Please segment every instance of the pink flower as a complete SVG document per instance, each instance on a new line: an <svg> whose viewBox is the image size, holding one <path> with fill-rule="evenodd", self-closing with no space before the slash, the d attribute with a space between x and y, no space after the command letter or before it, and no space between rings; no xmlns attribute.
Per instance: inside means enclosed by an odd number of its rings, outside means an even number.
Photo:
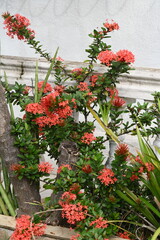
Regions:
<svg viewBox="0 0 160 240"><path fill-rule="evenodd" d="M117 180L118 179L114 177L114 173L111 169L105 168L100 171L100 175L97 177L103 184L107 186L111 184L114 184Z"/></svg>
<svg viewBox="0 0 160 240"><path fill-rule="evenodd" d="M119 26L118 23L117 23L112 20L111 21L110 23L107 18L106 21L103 25L105 25L103 26L107 28L109 32L113 31L114 30L119 30Z"/></svg>
<svg viewBox="0 0 160 240"><path fill-rule="evenodd" d="M107 228L108 227L107 220L103 220L103 219L104 218L100 217L94 221L91 222L90 225L91 226L95 224L95 228Z"/></svg>
<svg viewBox="0 0 160 240"><path fill-rule="evenodd" d="M100 52L97 57L98 60L102 63L108 66L110 66L113 60L114 61L116 58L115 54L111 51L107 50Z"/></svg>
<svg viewBox="0 0 160 240"><path fill-rule="evenodd" d="M72 170L71 166L67 164L66 165L62 165L58 168L57 173L61 173L59 172L63 171L64 168L67 168L68 170Z"/></svg>
<svg viewBox="0 0 160 240"><path fill-rule="evenodd" d="M52 87L49 83L46 83L44 89L43 88L43 93L52 92L53 88ZM38 90L39 92L42 88L44 81L40 81L39 83L38 81Z"/></svg>
<svg viewBox="0 0 160 240"><path fill-rule="evenodd" d="M41 172L47 173L51 173L51 172L53 169L52 164L51 164L48 162L42 162L38 164L38 171Z"/></svg>
<svg viewBox="0 0 160 240"><path fill-rule="evenodd" d="M95 138L94 135L91 133L85 132L87 133L83 133L85 134L81 137L81 142L82 142L89 145L92 141L96 140L96 136Z"/></svg>
<svg viewBox="0 0 160 240"><path fill-rule="evenodd" d="M134 63L135 59L135 58L132 52L131 52L127 50L121 50L117 52L116 55L116 61L125 62L129 64L132 63Z"/></svg>

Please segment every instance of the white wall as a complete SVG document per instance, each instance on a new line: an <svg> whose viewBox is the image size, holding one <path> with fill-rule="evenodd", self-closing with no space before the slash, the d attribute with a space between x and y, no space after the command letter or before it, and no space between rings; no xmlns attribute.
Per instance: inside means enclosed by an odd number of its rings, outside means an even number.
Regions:
<svg viewBox="0 0 160 240"><path fill-rule="evenodd" d="M59 55L66 60L82 61L86 59L87 55L84 50L91 41L88 35L94 28L100 26L104 22L106 18L115 20L120 26L120 30L112 33L113 38L108 42L112 44L112 50L116 51L120 49L126 49L130 50L135 54L136 58L135 66L141 67L160 68L160 0L0 0L0 13L8 11L12 14L19 13L27 17L31 20L32 25L31 27L36 31L37 39L41 40L45 49L47 49L53 54L58 45L60 48ZM2 24L3 20L0 18L0 30L1 52L2 55L10 55L31 57L35 56L33 50L29 48L26 44L18 40L13 40L6 36Z"/></svg>

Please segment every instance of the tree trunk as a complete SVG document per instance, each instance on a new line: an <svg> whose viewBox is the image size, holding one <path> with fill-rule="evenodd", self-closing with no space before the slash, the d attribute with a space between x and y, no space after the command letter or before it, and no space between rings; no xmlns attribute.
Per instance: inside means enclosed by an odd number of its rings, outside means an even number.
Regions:
<svg viewBox="0 0 160 240"><path fill-rule="evenodd" d="M14 138L15 137L10 134L11 129L10 120L10 116L7 105L5 99L4 90L1 84L0 85L0 156L3 160L8 170L9 176L14 189L14 192L17 199L18 204L17 215L26 214L31 215L36 212L41 210L42 207L39 205L33 205L29 203L40 202L41 200L39 192L39 183L37 182L30 181L29 179L25 178L21 180L18 179L10 168L12 164L17 164L20 160L17 156L19 152L17 148L14 145Z"/></svg>
<svg viewBox="0 0 160 240"><path fill-rule="evenodd" d="M78 149L77 144L71 141L65 140L60 145L59 149L60 155L58 161L58 167L62 166L60 165L64 165L68 164L71 165L73 171L76 167L73 165L77 162L78 156ZM58 225L66 227L69 226L65 219L62 218L61 211L56 211L52 213L51 213L47 219L46 218L46 223L51 225L56 226ZM63 193L64 192L59 192L56 194L52 193L51 197L50 206L51 207L53 203L58 202L58 201L61 197ZM56 178L57 180L60 176L58 173Z"/></svg>

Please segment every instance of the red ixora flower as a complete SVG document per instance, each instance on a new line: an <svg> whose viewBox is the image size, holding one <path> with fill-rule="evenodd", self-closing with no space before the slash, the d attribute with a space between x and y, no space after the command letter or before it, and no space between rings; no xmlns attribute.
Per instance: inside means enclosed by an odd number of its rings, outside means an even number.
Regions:
<svg viewBox="0 0 160 240"><path fill-rule="evenodd" d="M89 165L85 165L82 169L83 172L87 173L91 173L93 171L91 166Z"/></svg>
<svg viewBox="0 0 160 240"><path fill-rule="evenodd" d="M145 166L148 172L153 171L155 168L153 164L151 163L145 163Z"/></svg>
<svg viewBox="0 0 160 240"><path fill-rule="evenodd" d="M120 232L119 231L118 236L124 239L130 239L129 234L130 233L124 232L122 233Z"/></svg>
<svg viewBox="0 0 160 240"><path fill-rule="evenodd" d="M126 159L129 153L129 149L127 144L123 143L120 143L116 149L115 152L116 155L121 156L122 156Z"/></svg>
<svg viewBox="0 0 160 240"><path fill-rule="evenodd" d="M91 226L95 224L95 226L93 227L98 228L107 228L108 226L107 222L108 224L107 220L103 220L103 217L99 217L99 218L91 222L90 225Z"/></svg>
<svg viewBox="0 0 160 240"><path fill-rule="evenodd" d="M77 198L76 194L69 192L64 192L62 195L60 201L59 199L59 203L63 208L64 203L65 204L71 203L70 202L75 200Z"/></svg>
<svg viewBox="0 0 160 240"><path fill-rule="evenodd" d="M31 29L27 27L30 25L30 20L25 17L19 14L16 14L12 16L11 16L9 12L5 13L1 16L4 18L4 22L2 23L6 26L3 28L7 29L7 35L11 37L12 38L14 38L14 36L17 36L18 39L21 40L31 39L35 37L35 32Z"/></svg>
<svg viewBox="0 0 160 240"><path fill-rule="evenodd" d="M116 54L116 61L125 62L129 64L132 63L134 63L135 59L134 54L131 52L127 50L119 50Z"/></svg>
<svg viewBox="0 0 160 240"><path fill-rule="evenodd" d="M111 51L107 50L100 52L97 57L98 60L102 63L108 66L110 66L112 61L114 61L116 58L115 54Z"/></svg>
<svg viewBox="0 0 160 240"><path fill-rule="evenodd" d="M88 86L89 85L85 82L80 82L78 86L76 87L81 91L89 91Z"/></svg>
<svg viewBox="0 0 160 240"><path fill-rule="evenodd" d="M20 164L12 164L10 168L10 170L15 171L19 171L24 168L26 167Z"/></svg>
<svg viewBox="0 0 160 240"><path fill-rule="evenodd" d="M72 170L71 166L68 164L64 165L66 164L59 166L57 170L57 173L61 173L59 172L63 171L64 168L67 168L68 170Z"/></svg>
<svg viewBox="0 0 160 240"><path fill-rule="evenodd" d="M139 177L137 175L133 174L132 175L130 178L131 181L137 180Z"/></svg>
<svg viewBox="0 0 160 240"><path fill-rule="evenodd" d="M118 108L123 106L126 102L126 101L118 96L116 96L112 99L114 100L111 100L111 104L116 107Z"/></svg>
<svg viewBox="0 0 160 240"><path fill-rule="evenodd" d="M113 176L115 176L113 171L112 170L108 168L105 168L100 171L100 175L97 177L103 184L107 186L111 184L114 184L117 180L118 179Z"/></svg>
<svg viewBox="0 0 160 240"><path fill-rule="evenodd" d="M62 213L62 217L67 219L67 222L71 224L75 224L77 222L81 221L86 218L87 210L87 206L84 206L79 203L75 204L64 204L63 207Z"/></svg>
<svg viewBox="0 0 160 240"><path fill-rule="evenodd" d="M51 164L48 162L42 162L38 164L38 168L39 172L50 173L51 173L51 172L53 169L52 164Z"/></svg>
<svg viewBox="0 0 160 240"><path fill-rule="evenodd" d="M96 136L95 138L94 135L91 133L85 132L87 133L83 133L85 134L81 137L81 142L82 142L89 145L92 141L96 140Z"/></svg>
<svg viewBox="0 0 160 240"><path fill-rule="evenodd" d="M78 240L78 237L80 237L80 234L75 234L77 235L72 235L70 239L71 240Z"/></svg>
<svg viewBox="0 0 160 240"><path fill-rule="evenodd" d="M26 111L30 113L37 114L41 114L45 111L44 110L41 104L37 103L28 103L30 104L26 105L25 110Z"/></svg>
<svg viewBox="0 0 160 240"><path fill-rule="evenodd" d="M79 191L81 188L81 186L77 183L73 183L70 188L69 191L72 191L79 192Z"/></svg>
<svg viewBox="0 0 160 240"><path fill-rule="evenodd" d="M40 236L44 234L46 228L46 224L40 223L42 222L35 224L36 223L31 223L31 217L28 215L21 215L20 217L16 219L16 228L12 235L11 236L10 240L31 240L33 235L36 236Z"/></svg>
<svg viewBox="0 0 160 240"><path fill-rule="evenodd" d="M89 80L91 82L91 86L94 87L95 86L98 79L98 75L92 75Z"/></svg>
<svg viewBox="0 0 160 240"><path fill-rule="evenodd" d="M118 23L114 22L114 20L111 20L110 23L108 19L105 20L107 21L103 24L105 28L106 27L107 28L109 32L116 30L119 30L119 26Z"/></svg>
<svg viewBox="0 0 160 240"><path fill-rule="evenodd" d="M27 86L25 86L23 93L24 95L28 95L30 90L31 90L31 87Z"/></svg>
<svg viewBox="0 0 160 240"><path fill-rule="evenodd" d="M76 75L81 75L83 71L83 69L81 68L76 68L71 71L71 72Z"/></svg>
<svg viewBox="0 0 160 240"><path fill-rule="evenodd" d="M52 92L53 88L52 87L49 83L46 83L44 89L43 88L43 93ZM42 88L44 81L40 81L39 83L38 81L38 90L39 92Z"/></svg>

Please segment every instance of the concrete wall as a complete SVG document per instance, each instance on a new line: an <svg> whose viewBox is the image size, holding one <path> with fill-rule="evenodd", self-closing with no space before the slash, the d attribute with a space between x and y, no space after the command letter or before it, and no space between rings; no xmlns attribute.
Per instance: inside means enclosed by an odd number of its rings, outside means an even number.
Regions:
<svg viewBox="0 0 160 240"><path fill-rule="evenodd" d="M60 49L59 54L64 60L82 61L88 57L84 50L91 41L88 35L94 28L100 26L104 22L106 18L115 20L120 26L120 30L112 33L112 39L108 41L112 46L113 51L116 51L120 49L126 49L130 50L135 54L136 58L135 66L141 67L160 68L160 13L160 0L0 0L0 13L8 11L12 14L19 13L27 17L31 20L32 25L31 27L36 31L37 37L42 43L45 49L48 49L52 54L59 45ZM2 55L22 56L31 57L35 56L33 50L29 48L26 44L17 40L18 39L12 40L6 35L2 24L3 20L0 18L0 30L1 52Z"/></svg>

